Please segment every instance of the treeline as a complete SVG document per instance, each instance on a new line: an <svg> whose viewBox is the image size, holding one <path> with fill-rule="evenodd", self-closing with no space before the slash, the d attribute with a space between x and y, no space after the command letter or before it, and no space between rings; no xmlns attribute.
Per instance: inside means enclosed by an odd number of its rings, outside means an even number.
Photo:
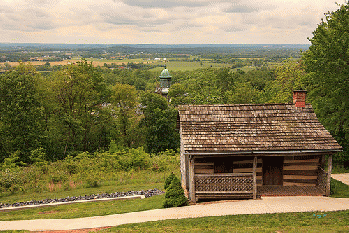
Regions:
<svg viewBox="0 0 349 233"><path fill-rule="evenodd" d="M145 92L145 85L139 83L143 76L133 71L116 73L108 71L102 72L103 69L95 68L84 60L75 65L68 65L44 78L33 66L21 64L16 68L1 75L0 80L0 138L0 150L1 162L6 158L15 157L23 164L29 164L39 160L55 161L84 152L104 151L109 149L111 142L115 142L119 148L135 148L144 147L147 152L156 153L170 149L178 149L178 133L175 129L176 121L176 110L167 104L167 99L153 92ZM153 74L145 73L149 78Z"/></svg>

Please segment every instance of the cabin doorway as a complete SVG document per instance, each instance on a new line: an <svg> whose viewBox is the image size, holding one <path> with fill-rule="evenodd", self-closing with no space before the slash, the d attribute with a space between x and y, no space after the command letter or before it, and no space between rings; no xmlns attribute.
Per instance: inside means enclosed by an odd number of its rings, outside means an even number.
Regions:
<svg viewBox="0 0 349 233"><path fill-rule="evenodd" d="M283 185L283 169L284 157L280 156L273 156L269 157L264 157L263 160L263 185Z"/></svg>

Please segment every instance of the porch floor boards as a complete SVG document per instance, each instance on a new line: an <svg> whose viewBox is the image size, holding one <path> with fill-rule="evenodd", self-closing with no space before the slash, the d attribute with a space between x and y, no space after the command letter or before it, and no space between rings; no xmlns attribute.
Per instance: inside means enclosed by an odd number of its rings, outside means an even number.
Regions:
<svg viewBox="0 0 349 233"><path fill-rule="evenodd" d="M325 195L325 191L319 187L317 186L260 186L258 187L257 188L257 195L260 196L321 196Z"/></svg>

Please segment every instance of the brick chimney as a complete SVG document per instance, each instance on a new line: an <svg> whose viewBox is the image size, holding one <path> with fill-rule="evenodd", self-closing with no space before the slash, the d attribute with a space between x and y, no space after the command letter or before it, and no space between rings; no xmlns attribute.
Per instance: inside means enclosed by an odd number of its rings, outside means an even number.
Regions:
<svg viewBox="0 0 349 233"><path fill-rule="evenodd" d="M293 93L293 103L295 106L296 107L305 107L306 93L308 91L302 90L294 90Z"/></svg>

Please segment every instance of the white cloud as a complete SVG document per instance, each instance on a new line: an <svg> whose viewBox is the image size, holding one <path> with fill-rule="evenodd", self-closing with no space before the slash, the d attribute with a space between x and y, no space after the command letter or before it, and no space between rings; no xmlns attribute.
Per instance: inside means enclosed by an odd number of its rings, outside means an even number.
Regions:
<svg viewBox="0 0 349 233"><path fill-rule="evenodd" d="M0 42L35 42L58 43L196 43L308 43L306 37L310 37L325 12L334 10L339 7L331 0L273 0L269 1L255 0L218 0L214 1L208 0L101 0L97 1L73 0L1 0L0 8Z"/></svg>

